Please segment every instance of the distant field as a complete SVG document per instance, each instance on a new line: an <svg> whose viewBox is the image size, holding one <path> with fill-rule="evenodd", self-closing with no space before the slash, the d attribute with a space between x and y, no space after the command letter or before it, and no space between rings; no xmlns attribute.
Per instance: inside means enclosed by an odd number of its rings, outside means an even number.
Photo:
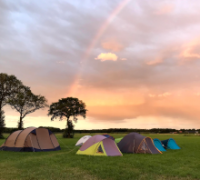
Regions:
<svg viewBox="0 0 200 180"><path fill-rule="evenodd" d="M161 180L189 180L200 179L200 136L191 135L189 136L180 135L144 134L147 136L154 138L158 138L161 140L167 139L171 137L175 139L177 143L182 149L180 150L169 150L162 154L157 155L145 154L123 154L123 157L104 157L86 156L76 155L76 153L79 148L74 146L79 138L86 134L76 134L74 139L63 139L61 134L56 134L62 150L53 152L12 152L0 151L0 180L13 180L17 179L24 180L95 180ZM110 134L116 138L122 137L126 134ZM0 140L0 146L4 141L5 140Z"/></svg>

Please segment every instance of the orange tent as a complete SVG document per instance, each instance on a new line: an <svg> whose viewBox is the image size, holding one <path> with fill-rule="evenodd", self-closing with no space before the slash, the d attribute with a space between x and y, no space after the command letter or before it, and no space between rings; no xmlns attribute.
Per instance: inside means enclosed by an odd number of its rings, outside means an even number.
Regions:
<svg viewBox="0 0 200 180"><path fill-rule="evenodd" d="M29 127L23 130L19 130L14 132L8 137L4 143L0 148L1 150L8 151L30 151L34 152L43 151L50 151L61 150L60 146L54 134L49 130L45 128L41 128Z"/></svg>

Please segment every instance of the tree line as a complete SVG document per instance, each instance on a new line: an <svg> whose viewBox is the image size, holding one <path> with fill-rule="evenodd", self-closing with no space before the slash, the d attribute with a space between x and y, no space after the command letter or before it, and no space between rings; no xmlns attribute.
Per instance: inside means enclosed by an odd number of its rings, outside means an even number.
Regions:
<svg viewBox="0 0 200 180"><path fill-rule="evenodd" d="M87 134L94 133L125 133L135 132L144 134L147 133L175 133L173 132L180 133L187 133L192 132L193 134L195 130L196 131L200 133L200 129L180 129L180 130L168 128L161 128L143 129L137 129L119 128L112 128L108 129L94 129L88 130L84 129L76 130L74 128L73 132L76 133L89 133ZM62 133L66 131L66 129L62 129L54 127L44 126L40 126L39 128L41 127L46 128L55 133ZM5 128L4 132L7 133L11 133L19 129L15 128Z"/></svg>
<svg viewBox="0 0 200 180"><path fill-rule="evenodd" d="M8 105L19 113L19 119L18 124L16 129L21 130L23 129L23 119L29 114L34 112L39 109L49 108L47 116L51 116L52 121L57 118L61 120L66 119L67 121L66 128L64 132L63 137L73 137L73 133L74 126L73 122L77 122L77 116L82 116L84 119L86 116L86 104L77 98L70 97L59 99L58 102L54 102L49 106L45 97L41 95L37 95L33 93L29 87L23 84L21 80L17 79L15 75L9 75L5 73L0 73L0 138L3 138L3 132L5 132L10 128L5 128L5 113L3 109L4 106ZM69 119L72 117L74 119Z"/></svg>
<svg viewBox="0 0 200 180"><path fill-rule="evenodd" d="M109 129L100 129L84 130L74 130L75 133L128 133L132 132L143 133L185 133L197 131L200 133L200 129L180 129L180 130L168 128L160 128L144 129L135 129L131 128L133 129L123 128L111 128Z"/></svg>

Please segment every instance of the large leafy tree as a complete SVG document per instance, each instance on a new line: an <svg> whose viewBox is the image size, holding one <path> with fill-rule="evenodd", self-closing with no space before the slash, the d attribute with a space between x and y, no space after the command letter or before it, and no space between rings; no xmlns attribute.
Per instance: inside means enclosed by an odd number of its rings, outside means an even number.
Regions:
<svg viewBox="0 0 200 180"><path fill-rule="evenodd" d="M20 86L22 87L18 89L17 93L16 93L11 97L13 98L9 98L7 102L11 107L20 113L20 118L18 124L18 129L23 129L23 120L25 117L27 115L34 112L39 109L44 109L42 108L48 107L46 98L45 97L40 95L36 95L31 92L30 88L25 86Z"/></svg>
<svg viewBox="0 0 200 180"><path fill-rule="evenodd" d="M61 120L63 120L64 117L67 121L67 137L71 137L72 136L71 133L73 133L73 126L74 128L73 121L76 122L78 121L77 116L82 116L84 119L86 116L86 107L85 103L77 98L69 97L65 98L59 99L59 101L51 104L48 112L48 116L52 116L51 119L52 121L57 118L58 118ZM70 117L74 118L71 121Z"/></svg>
<svg viewBox="0 0 200 180"><path fill-rule="evenodd" d="M3 111L2 109L7 103L8 98L12 96L12 95L16 93L16 91L20 88L18 87L22 86L22 82L19 80L13 75L9 75L5 73L0 73L0 122L2 126L5 126L3 117L4 117ZM2 132L3 128L0 128L0 136L2 136Z"/></svg>

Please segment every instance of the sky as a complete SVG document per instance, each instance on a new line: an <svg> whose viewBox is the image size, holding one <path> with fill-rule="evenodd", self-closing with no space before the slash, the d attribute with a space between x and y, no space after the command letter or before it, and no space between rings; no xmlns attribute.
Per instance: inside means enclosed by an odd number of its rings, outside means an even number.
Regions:
<svg viewBox="0 0 200 180"><path fill-rule="evenodd" d="M200 129L200 24L199 20L200 14L200 2L187 0L111 0L81 0L43 0L39 1L15 0L0 0L0 72L14 75L26 85L30 87L34 94L46 96L49 105L62 98L75 97L85 102L87 111L86 119L79 117L74 129L141 128L173 128L177 129L186 128ZM24 127L35 126L51 126L63 129L66 125L66 121L52 120L48 115L48 108L27 115L24 119ZM5 105L4 109L6 117L6 127L16 127L19 119L19 113Z"/></svg>

